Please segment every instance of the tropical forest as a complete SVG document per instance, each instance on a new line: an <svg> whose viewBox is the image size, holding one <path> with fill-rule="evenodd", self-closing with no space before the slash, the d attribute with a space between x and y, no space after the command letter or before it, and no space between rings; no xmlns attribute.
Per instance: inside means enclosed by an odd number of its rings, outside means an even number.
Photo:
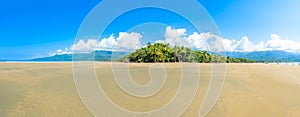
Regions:
<svg viewBox="0 0 300 117"><path fill-rule="evenodd" d="M209 63L225 63L223 62L230 63L251 63L255 62L255 61L244 58L232 58L228 56L222 56L221 54L217 54L215 53L202 50L193 50L187 47L181 46L176 46L172 47L168 44L158 43L153 44L148 42L147 46L140 48L126 56L125 55L125 59L129 60L129 62L144 63L155 63L176 62L188 62Z"/></svg>

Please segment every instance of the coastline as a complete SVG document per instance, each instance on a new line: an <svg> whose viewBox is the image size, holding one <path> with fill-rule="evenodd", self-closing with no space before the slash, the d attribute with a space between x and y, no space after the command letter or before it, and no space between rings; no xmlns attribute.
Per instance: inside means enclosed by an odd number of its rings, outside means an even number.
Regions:
<svg viewBox="0 0 300 117"><path fill-rule="evenodd" d="M160 62L154 63L144 63L128 62L123 62L101 61L0 61L0 63L65 63L82 62L86 62L103 63L121 63L138 64L177 64L181 62L172 62L158 63ZM295 66L300 66L300 62L273 62L265 63L261 62L257 62L255 63L196 63L199 64L240 64L238 65L247 64L259 64L274 65L278 65ZM187 63L189 62L185 62L183 63ZM194 63L196 62L191 62Z"/></svg>

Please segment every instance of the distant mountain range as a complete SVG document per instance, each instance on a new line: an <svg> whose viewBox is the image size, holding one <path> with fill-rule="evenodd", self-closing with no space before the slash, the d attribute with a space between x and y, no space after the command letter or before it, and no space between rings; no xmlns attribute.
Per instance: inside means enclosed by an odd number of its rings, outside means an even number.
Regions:
<svg viewBox="0 0 300 117"><path fill-rule="evenodd" d="M121 52L113 51L115 52L102 50L100 51L96 51L92 53L69 54L56 55L52 56L25 60L20 60L23 61L72 61L73 55L75 61L90 60L101 61L105 61L118 60L129 54L129 52ZM252 60L263 62L263 61L274 62L300 62L300 54L287 52L283 51L255 51L253 52L228 52L227 51L226 56L230 56L232 58L246 58ZM1 60L4 61L6 60Z"/></svg>
<svg viewBox="0 0 300 117"><path fill-rule="evenodd" d="M108 51L104 51L100 50L102 51L95 51L92 53L84 53L72 54L68 54L56 55L48 57L38 58L27 60L28 61L72 61L74 58L74 61L87 61L91 60L100 61L107 61L116 60L120 59L129 54L129 52Z"/></svg>
<svg viewBox="0 0 300 117"><path fill-rule="evenodd" d="M300 54L298 53L294 53L282 51L256 51L252 52L227 52L226 55L231 57L234 58L246 58L251 60L260 61L278 62L300 62Z"/></svg>

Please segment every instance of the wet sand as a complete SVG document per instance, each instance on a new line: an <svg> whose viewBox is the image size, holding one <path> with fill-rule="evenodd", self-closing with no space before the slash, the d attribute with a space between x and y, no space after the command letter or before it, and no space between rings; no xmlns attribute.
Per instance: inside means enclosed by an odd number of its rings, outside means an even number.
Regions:
<svg viewBox="0 0 300 117"><path fill-rule="evenodd" d="M20 116L18 117L29 116L35 117L44 116L92 116L84 106L77 93L73 79L72 67L72 63L0 63L0 117L13 116ZM271 65L265 64L226 64L226 78L221 95L216 105L207 116L210 117L242 117L246 116L263 117L267 116L278 117L300 117L300 66ZM168 75L164 88L154 96L146 98L140 98L129 95L122 91L114 81L110 63L95 63L96 70L100 83L110 99L116 104L123 108L133 111L143 112L153 110L158 108L169 102L175 96L180 80L180 69L179 64L163 64L166 68ZM211 64L199 64L201 76L197 93L193 101L187 110L182 116L190 117L198 115L198 111L201 105L211 78ZM147 84L150 80L148 73L148 68L152 64L130 64L131 75L136 82L142 85Z"/></svg>

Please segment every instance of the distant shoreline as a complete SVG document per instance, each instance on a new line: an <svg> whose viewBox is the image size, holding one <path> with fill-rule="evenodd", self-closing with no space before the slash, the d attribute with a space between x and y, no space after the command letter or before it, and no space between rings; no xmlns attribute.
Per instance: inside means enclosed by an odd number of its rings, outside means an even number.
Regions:
<svg viewBox="0 0 300 117"><path fill-rule="evenodd" d="M71 63L74 61L0 61L0 63Z"/></svg>
<svg viewBox="0 0 300 117"><path fill-rule="evenodd" d="M257 62L253 63L224 63L227 64L260 64L277 65L294 65L296 66L300 65L300 62L271 62L267 63L261 62ZM0 63L73 63L74 61L0 61ZM176 64L180 62L168 62L162 63L156 62L158 63L142 63L128 62L131 64ZM75 61L76 62L87 62L104 63L112 63L115 61L111 62L113 61ZM214 64L212 63L197 63L200 64ZM115 62L118 63L126 63L124 62ZM183 63L185 63L184 61Z"/></svg>

